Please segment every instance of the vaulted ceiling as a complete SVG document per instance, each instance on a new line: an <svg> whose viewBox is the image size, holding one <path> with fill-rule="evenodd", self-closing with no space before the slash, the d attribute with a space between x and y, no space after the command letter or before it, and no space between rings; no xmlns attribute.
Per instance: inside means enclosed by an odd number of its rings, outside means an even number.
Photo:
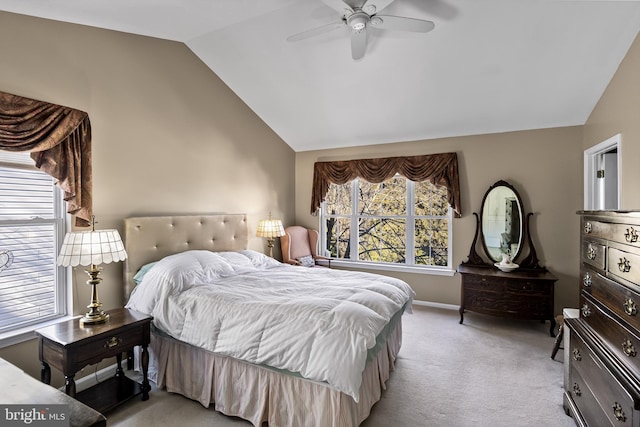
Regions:
<svg viewBox="0 0 640 427"><path fill-rule="evenodd" d="M354 61L351 51L351 28L344 24L296 42L286 41L289 36L340 21L338 0L0 0L0 10L183 42L294 150L299 151L584 124L640 29L640 1L571 0L395 0L377 13L432 21L436 28L426 33L390 30L367 25L367 44L364 56ZM368 0L367 5L386 5L390 0ZM361 7L364 0L345 0L353 7Z"/></svg>

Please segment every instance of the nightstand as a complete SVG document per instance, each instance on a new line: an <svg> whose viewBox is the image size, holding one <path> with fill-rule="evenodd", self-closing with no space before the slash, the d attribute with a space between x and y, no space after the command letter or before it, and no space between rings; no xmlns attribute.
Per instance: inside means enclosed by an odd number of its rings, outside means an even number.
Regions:
<svg viewBox="0 0 640 427"><path fill-rule="evenodd" d="M41 381L49 385L51 377L50 365L63 372L65 378L65 390L66 394L103 413L141 393L143 400L148 400L150 388L148 377L148 345L150 341L150 324L153 317L123 308L108 311L110 316L106 323L81 326L78 319L67 320L35 331L39 338L39 358L42 364ZM115 376L76 394L75 373L88 365L97 363L106 358L117 357L117 367ZM141 362L143 373L143 380L141 385L125 376L122 367L122 352L130 354L135 346L142 346Z"/></svg>

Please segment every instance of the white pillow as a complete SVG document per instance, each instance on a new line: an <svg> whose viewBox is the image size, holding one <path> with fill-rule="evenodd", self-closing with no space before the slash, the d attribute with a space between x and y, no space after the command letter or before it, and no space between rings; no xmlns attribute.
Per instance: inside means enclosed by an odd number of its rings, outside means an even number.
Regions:
<svg viewBox="0 0 640 427"><path fill-rule="evenodd" d="M250 250L243 250L239 252L239 253L247 257L255 267L260 269L269 268L282 265L280 262L266 255L256 251Z"/></svg>
<svg viewBox="0 0 640 427"><path fill-rule="evenodd" d="M170 296L175 295L192 287L210 284L222 277L234 274L233 268L224 258L212 252L204 250L192 250L168 256L157 262L144 276L139 285L135 287L127 304L128 308L147 314L151 314L156 305Z"/></svg>
<svg viewBox="0 0 640 427"><path fill-rule="evenodd" d="M237 252L217 252L216 254L226 260L236 272L251 270L255 270L255 266L248 257L241 253Z"/></svg>

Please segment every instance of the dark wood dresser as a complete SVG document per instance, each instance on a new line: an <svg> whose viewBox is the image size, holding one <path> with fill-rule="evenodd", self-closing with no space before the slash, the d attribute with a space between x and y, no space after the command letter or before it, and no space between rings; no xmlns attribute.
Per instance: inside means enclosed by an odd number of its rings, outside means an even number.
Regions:
<svg viewBox="0 0 640 427"><path fill-rule="evenodd" d="M580 318L564 320L570 330L569 349L569 381L565 385L564 401L565 411L574 417L577 425L598 426L640 426L640 357L637 353L640 349L640 321L638 313L640 302L640 212L581 211L581 275Z"/></svg>
<svg viewBox="0 0 640 427"><path fill-rule="evenodd" d="M497 316L517 319L550 320L550 335L554 335L555 322L554 313L554 284L557 278L546 270L533 271L527 270L518 270L510 272L504 272L494 268L464 265L459 266L457 271L462 275L461 288L460 323L463 323L464 310Z"/></svg>

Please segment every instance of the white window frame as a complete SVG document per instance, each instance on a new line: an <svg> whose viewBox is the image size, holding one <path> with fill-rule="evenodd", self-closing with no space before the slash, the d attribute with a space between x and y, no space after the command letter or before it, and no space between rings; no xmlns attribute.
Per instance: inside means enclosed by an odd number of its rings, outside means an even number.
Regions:
<svg viewBox="0 0 640 427"><path fill-rule="evenodd" d="M67 268L55 265L55 273L56 295L55 299L56 309L55 313L35 321L22 324L14 328L6 329L0 333L0 348L17 344L35 338L35 330L71 317L72 299L70 275ZM65 210L66 205L63 199L63 192L59 187L54 185L53 209L55 217L51 219L36 218L21 220L0 220L0 224L18 225L51 223L55 224L55 247L59 248L66 233L66 229L70 229L70 217ZM35 165L26 164L20 161L0 160L0 166L16 169L38 171Z"/></svg>
<svg viewBox="0 0 640 427"><path fill-rule="evenodd" d="M398 217L406 219L406 240L407 263L401 264L366 261L358 260L358 250L351 251L350 259L340 258L332 258L331 266L354 267L364 269L405 272L424 274L453 276L456 270L452 268L453 243L453 209L449 206L446 218L448 225L448 237L447 266L437 266L417 265L413 263L414 247L415 240L414 235L414 225L416 219L441 219L446 217L440 216L415 216L414 212L415 203L414 182L405 178L407 185L407 215ZM336 215L341 218L350 217L350 247L359 248L358 217L358 185L359 177L351 182L351 215ZM321 256L326 249L326 224L327 220L325 202L323 202L320 209L319 222ZM368 216L372 219L377 216ZM380 217L391 217L382 215Z"/></svg>

